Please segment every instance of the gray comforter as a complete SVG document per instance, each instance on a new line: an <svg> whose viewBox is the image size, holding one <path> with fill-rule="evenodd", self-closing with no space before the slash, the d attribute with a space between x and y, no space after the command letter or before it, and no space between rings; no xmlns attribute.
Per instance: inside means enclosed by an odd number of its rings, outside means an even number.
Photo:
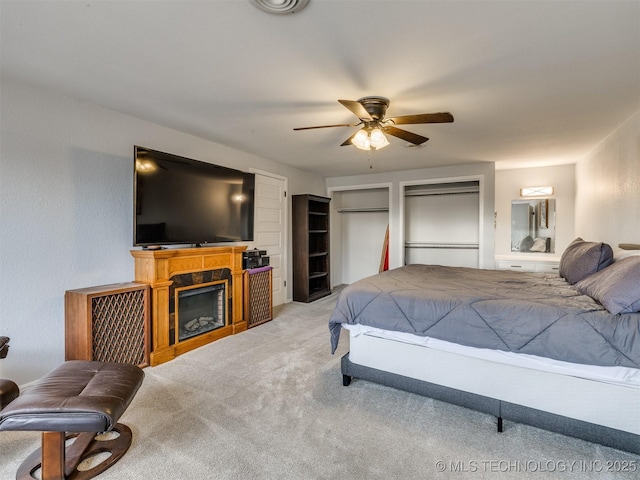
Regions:
<svg viewBox="0 0 640 480"><path fill-rule="evenodd" d="M359 324L431 337L468 346L501 350L540 356L577 363L607 366L622 366L640 368L640 313L612 315L590 297L582 295L557 275L428 265L408 265L361 280L345 288L341 293L329 322L332 352L337 348L342 324Z"/></svg>

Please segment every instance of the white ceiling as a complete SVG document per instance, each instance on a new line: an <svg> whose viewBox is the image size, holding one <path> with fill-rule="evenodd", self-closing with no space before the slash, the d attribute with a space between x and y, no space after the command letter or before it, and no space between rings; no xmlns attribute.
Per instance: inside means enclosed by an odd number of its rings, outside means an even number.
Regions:
<svg viewBox="0 0 640 480"><path fill-rule="evenodd" d="M640 108L640 0L584 0L498 1L488 0L310 0L306 8L296 14L276 15L260 11L247 0L171 1L0 1L1 75L56 90L93 103L266 158L327 176L337 176L494 160L499 168L575 162ZM392 136L391 145L373 154L371 171L366 153L340 144L356 130L348 127L293 132L293 128L358 121L337 99L355 100L368 94L391 98L388 116L448 111L456 117L453 124L407 125L402 128L431 138L422 148L408 148L403 141Z"/></svg>

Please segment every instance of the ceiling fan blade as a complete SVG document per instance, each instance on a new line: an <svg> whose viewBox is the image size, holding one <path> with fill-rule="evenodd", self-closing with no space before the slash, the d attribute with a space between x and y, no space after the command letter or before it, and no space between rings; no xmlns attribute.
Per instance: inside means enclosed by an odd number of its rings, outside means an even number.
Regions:
<svg viewBox="0 0 640 480"><path fill-rule="evenodd" d="M347 146L352 144L352 140L358 132L360 130L358 130L343 142L340 146Z"/></svg>
<svg viewBox="0 0 640 480"><path fill-rule="evenodd" d="M423 114L409 115L394 117L386 118L396 124L414 124L437 123L449 123L454 121L452 114L448 112L442 112L440 113L433 113Z"/></svg>
<svg viewBox="0 0 640 480"><path fill-rule="evenodd" d="M318 129L322 128L343 127L350 127L360 125L358 124L336 124L334 125L315 126L309 127L302 127L294 128L292 129L296 131L301 130Z"/></svg>
<svg viewBox="0 0 640 480"><path fill-rule="evenodd" d="M339 102L353 113L359 118L364 121L372 121L374 120L361 103L357 101L345 100L337 100Z"/></svg>
<svg viewBox="0 0 640 480"><path fill-rule="evenodd" d="M391 126L384 126L382 128L384 132L391 135L402 139L416 145L420 145L424 143L430 139L414 133Z"/></svg>

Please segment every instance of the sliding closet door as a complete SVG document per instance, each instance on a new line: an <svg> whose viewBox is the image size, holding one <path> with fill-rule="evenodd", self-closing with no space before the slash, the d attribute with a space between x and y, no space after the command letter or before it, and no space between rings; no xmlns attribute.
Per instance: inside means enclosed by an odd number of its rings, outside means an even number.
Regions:
<svg viewBox="0 0 640 480"><path fill-rule="evenodd" d="M378 273L386 230L388 222L388 213L384 211L354 211L342 213L343 228L342 232L343 246L342 278L344 283L350 284L358 280Z"/></svg>
<svg viewBox="0 0 640 480"><path fill-rule="evenodd" d="M404 201L405 219L405 264L431 264L479 268L479 182L465 182L463 183L413 186L406 187Z"/></svg>

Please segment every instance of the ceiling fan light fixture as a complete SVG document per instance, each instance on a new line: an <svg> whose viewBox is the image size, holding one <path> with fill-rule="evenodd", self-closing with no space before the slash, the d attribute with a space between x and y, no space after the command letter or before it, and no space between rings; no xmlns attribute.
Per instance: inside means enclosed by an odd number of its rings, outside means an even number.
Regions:
<svg viewBox="0 0 640 480"><path fill-rule="evenodd" d="M362 150L371 150L371 141L368 132L364 129L360 129L353 138L351 142L353 145Z"/></svg>
<svg viewBox="0 0 640 480"><path fill-rule="evenodd" d="M373 128L370 134L371 147L378 149L382 148L390 144L389 142L384 134L381 129L377 128Z"/></svg>

